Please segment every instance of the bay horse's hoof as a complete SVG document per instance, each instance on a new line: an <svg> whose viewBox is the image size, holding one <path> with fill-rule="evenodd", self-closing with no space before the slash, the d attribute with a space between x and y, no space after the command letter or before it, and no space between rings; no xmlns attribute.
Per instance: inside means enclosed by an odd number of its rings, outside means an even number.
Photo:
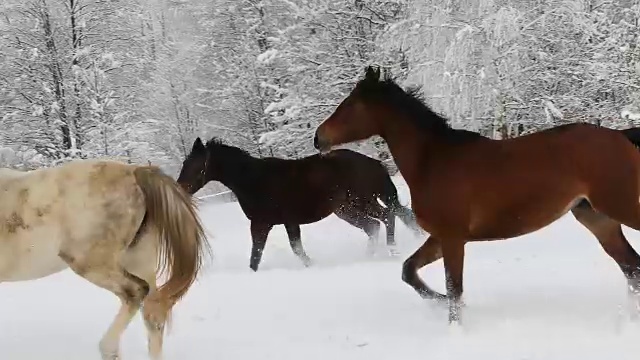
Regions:
<svg viewBox="0 0 640 360"><path fill-rule="evenodd" d="M423 299L428 300L435 300L436 302L447 303L447 299L446 295L444 295L432 290L429 290L425 291L420 291L419 294Z"/></svg>
<svg viewBox="0 0 640 360"><path fill-rule="evenodd" d="M627 305L628 303L628 309L630 320L634 321L638 321L640 318L640 294L636 291L630 291L629 293L628 300Z"/></svg>
<svg viewBox="0 0 640 360"><path fill-rule="evenodd" d="M448 317L449 325L453 327L458 326L459 328L460 324L460 316L459 312L460 308L458 307L454 309L450 306L449 309L449 315Z"/></svg>
<svg viewBox="0 0 640 360"><path fill-rule="evenodd" d="M455 336L459 336L463 334L463 327L459 319L453 321L449 321L449 324L448 328L450 335Z"/></svg>

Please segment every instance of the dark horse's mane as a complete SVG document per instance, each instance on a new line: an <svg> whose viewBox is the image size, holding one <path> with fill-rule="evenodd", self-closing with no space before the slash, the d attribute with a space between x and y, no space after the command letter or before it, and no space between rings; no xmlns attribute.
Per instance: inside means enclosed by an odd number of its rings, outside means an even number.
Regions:
<svg viewBox="0 0 640 360"><path fill-rule="evenodd" d="M385 102L389 103L395 108L407 114L409 119L420 129L435 133L456 139L465 140L481 138L480 134L461 129L453 129L446 118L433 111L425 102L421 86L413 86L405 90L396 83L395 79L387 73L383 78L374 78L367 76L358 82L357 86L360 90L363 96L377 99L384 99Z"/></svg>
<svg viewBox="0 0 640 360"><path fill-rule="evenodd" d="M241 148L224 143L222 140L216 137L213 137L209 140L208 140L205 147L209 150L223 150L227 153L225 155L230 157L237 158L253 158L249 152Z"/></svg>

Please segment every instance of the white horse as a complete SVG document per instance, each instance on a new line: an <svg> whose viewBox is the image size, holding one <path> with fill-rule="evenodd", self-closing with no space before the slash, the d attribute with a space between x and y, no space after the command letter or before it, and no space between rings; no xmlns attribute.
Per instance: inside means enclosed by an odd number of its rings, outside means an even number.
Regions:
<svg viewBox="0 0 640 360"><path fill-rule="evenodd" d="M121 308L98 345L103 359L119 360L119 346L121 335L141 306L148 335L149 356L153 359L161 359L164 328L174 304L186 293L197 277L205 254L209 249L191 197L170 177L162 173L157 167L132 165L113 161L79 160L54 167L25 172L0 168L0 282L22 281L40 278L69 268L77 274L98 286L113 292L121 301ZM156 281L161 274L166 274L167 280L161 287L156 287Z"/></svg>

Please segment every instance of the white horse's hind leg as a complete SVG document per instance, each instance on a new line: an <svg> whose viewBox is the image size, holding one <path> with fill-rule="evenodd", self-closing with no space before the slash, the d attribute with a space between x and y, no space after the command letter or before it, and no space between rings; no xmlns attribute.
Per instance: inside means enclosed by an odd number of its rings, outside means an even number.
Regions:
<svg viewBox="0 0 640 360"><path fill-rule="evenodd" d="M128 249L123 260L123 264L127 270L143 279L149 284L150 290L147 296L144 300L142 308L144 322L148 335L148 349L150 358L154 360L158 360L162 358L162 353L164 330L168 315L166 308L155 296L157 287L156 280L158 241L157 243L158 234L152 227L146 227L138 234L139 238L135 245Z"/></svg>
<svg viewBox="0 0 640 360"><path fill-rule="evenodd" d="M116 261L108 261L102 253L99 261L88 261L88 258L80 259L61 253L60 257L66 262L75 273L96 285L112 292L120 298L122 304L116 316L100 341L100 350L103 360L120 360L119 349L119 343L122 334L140 307L143 300L149 292L149 284L145 281L123 269Z"/></svg>
<svg viewBox="0 0 640 360"><path fill-rule="evenodd" d="M170 309L167 309L167 305L154 301L153 293L149 293L151 294L145 299L143 307L143 315L145 326L148 332L148 349L150 358L154 360L160 360L162 356L163 338L165 326L170 315Z"/></svg>
<svg viewBox="0 0 640 360"><path fill-rule="evenodd" d="M169 313L164 304L156 299L156 293L157 287L156 283L155 262L153 268L149 269L146 274L140 274L146 281L151 286L148 295L144 299L142 307L143 319L147 330L148 340L148 349L149 355L152 360L160 360L162 357L163 339L165 326Z"/></svg>

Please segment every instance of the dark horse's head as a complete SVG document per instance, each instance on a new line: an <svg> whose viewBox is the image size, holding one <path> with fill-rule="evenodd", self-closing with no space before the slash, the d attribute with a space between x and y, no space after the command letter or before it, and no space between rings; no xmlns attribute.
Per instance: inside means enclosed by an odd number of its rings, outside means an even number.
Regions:
<svg viewBox="0 0 640 360"><path fill-rule="evenodd" d="M198 136L194 142L191 150L183 162L181 170L177 181L188 193L193 194L203 187L208 181L206 177L208 170L208 160L209 156L207 148Z"/></svg>
<svg viewBox="0 0 640 360"><path fill-rule="evenodd" d="M205 146L199 136L194 142L191 150L184 161L177 181L188 193L194 194L210 181L221 181L226 174L222 171L229 170L229 166L233 166L238 164L239 157L245 157L249 154L238 148L224 144L219 140L214 138L208 141Z"/></svg>

